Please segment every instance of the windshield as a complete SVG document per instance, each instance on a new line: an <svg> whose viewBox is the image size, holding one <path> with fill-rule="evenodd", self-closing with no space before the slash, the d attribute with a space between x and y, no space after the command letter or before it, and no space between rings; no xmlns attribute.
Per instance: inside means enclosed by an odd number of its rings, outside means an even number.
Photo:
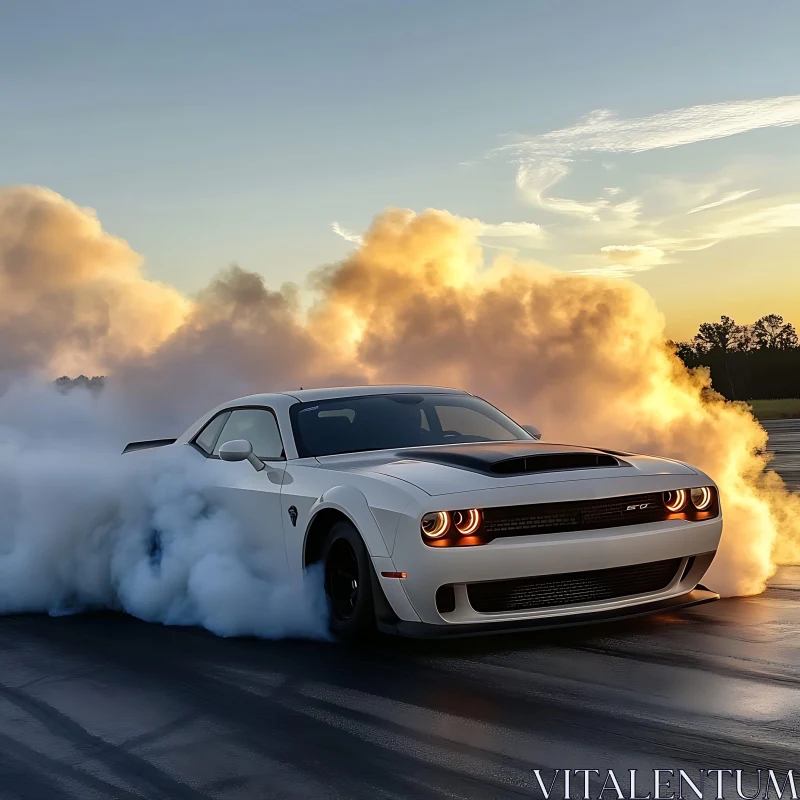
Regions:
<svg viewBox="0 0 800 800"><path fill-rule="evenodd" d="M289 409L297 451L301 457L330 455L361 451L452 444L497 441L528 440L532 438L525 430L484 400L470 395L432 394L395 394L349 397L294 405Z"/></svg>

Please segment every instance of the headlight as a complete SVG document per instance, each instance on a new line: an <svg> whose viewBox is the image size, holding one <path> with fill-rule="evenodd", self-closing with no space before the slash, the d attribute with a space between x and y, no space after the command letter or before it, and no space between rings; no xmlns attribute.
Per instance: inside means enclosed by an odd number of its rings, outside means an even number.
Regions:
<svg viewBox="0 0 800 800"><path fill-rule="evenodd" d="M477 509L470 509L466 510L453 512L453 522L456 529L461 535L466 536L474 534L480 526L481 522L481 512Z"/></svg>
<svg viewBox="0 0 800 800"><path fill-rule="evenodd" d="M443 511L426 513L422 518L421 524L422 530L425 536L431 539L438 539L445 536L450 526L450 516L449 512Z"/></svg>
<svg viewBox="0 0 800 800"><path fill-rule="evenodd" d="M691 502L698 511L703 511L708 509L711 505L713 501L713 493L710 487L702 487L700 488L694 488L690 490Z"/></svg>
<svg viewBox="0 0 800 800"><path fill-rule="evenodd" d="M683 510L687 504L688 496L687 490L683 489L664 492L663 497L663 501L666 508L671 512L679 512Z"/></svg>
<svg viewBox="0 0 800 800"><path fill-rule="evenodd" d="M426 545L433 547L473 546L485 544L485 540L481 536L484 520L482 509L471 508L459 510L428 512L423 515L421 521L421 528L422 538Z"/></svg>

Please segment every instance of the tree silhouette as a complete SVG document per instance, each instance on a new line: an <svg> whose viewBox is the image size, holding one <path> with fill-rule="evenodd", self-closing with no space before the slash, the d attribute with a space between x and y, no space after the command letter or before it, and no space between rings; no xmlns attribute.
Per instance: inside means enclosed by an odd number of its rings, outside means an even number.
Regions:
<svg viewBox="0 0 800 800"><path fill-rule="evenodd" d="M698 333L694 338L695 349L703 354L721 350L726 378L732 399L736 399L737 395L728 359L728 353L742 349L747 336L747 330L746 326L737 325L733 319L727 316L723 315L718 323L704 323L700 325Z"/></svg>
<svg viewBox="0 0 800 800"><path fill-rule="evenodd" d="M798 336L793 325L785 322L782 316L775 314L768 314L755 322L752 329L753 337L756 347L760 348L784 350L798 347Z"/></svg>
<svg viewBox="0 0 800 800"><path fill-rule="evenodd" d="M730 399L743 399L800 397L800 344L795 327L776 314L768 314L749 326L737 325L733 319L723 315L718 322L703 323L691 342L668 342L670 347L688 368L692 369L702 366L710 368L713 388Z"/></svg>
<svg viewBox="0 0 800 800"><path fill-rule="evenodd" d="M736 324L732 318L723 315L718 323L702 323L693 341L696 349L700 352L707 352L718 349L724 352L729 352L740 349L742 344L747 338L747 327Z"/></svg>

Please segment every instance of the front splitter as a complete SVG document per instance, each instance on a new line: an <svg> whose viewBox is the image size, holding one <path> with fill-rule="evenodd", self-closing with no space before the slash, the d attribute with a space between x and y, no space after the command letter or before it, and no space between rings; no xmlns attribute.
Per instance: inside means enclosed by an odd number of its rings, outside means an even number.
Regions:
<svg viewBox="0 0 800 800"><path fill-rule="evenodd" d="M378 627L381 632L405 637L426 639L453 638L570 627L623 620L705 604L719 599L719 594L699 586L693 590L672 598L658 600L618 609L535 619L472 623L430 624L400 620L388 621L378 616Z"/></svg>

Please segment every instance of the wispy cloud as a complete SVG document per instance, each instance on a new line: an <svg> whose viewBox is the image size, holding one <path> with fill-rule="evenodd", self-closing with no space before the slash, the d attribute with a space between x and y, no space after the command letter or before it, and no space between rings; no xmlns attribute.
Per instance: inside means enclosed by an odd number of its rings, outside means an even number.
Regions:
<svg viewBox="0 0 800 800"><path fill-rule="evenodd" d="M728 218L690 236L670 238L663 238L647 243L651 245L672 253L697 251L707 249L725 241L746 237L773 234L785 229L800 227L800 203L784 203L777 205L766 207Z"/></svg>
<svg viewBox="0 0 800 800"><path fill-rule="evenodd" d="M790 126L800 123L800 95L701 105L659 113L648 117L622 119L608 109L594 111L576 125L523 140L506 147L533 156L564 157L583 152L641 152L661 148L670 148L735 135L759 128Z"/></svg>
<svg viewBox="0 0 800 800"><path fill-rule="evenodd" d="M714 228L707 234L708 239L721 240L774 233L782 229L800 227L800 203L787 203L780 205L761 209L743 216L727 220Z"/></svg>
<svg viewBox="0 0 800 800"><path fill-rule="evenodd" d="M611 263L618 263L626 265L654 266L662 260L664 256L664 251L657 247L645 245L608 245L601 248L601 252L606 256Z"/></svg>
<svg viewBox="0 0 800 800"><path fill-rule="evenodd" d="M652 268L648 266L615 264L609 264L575 270L571 270L570 274L597 276L616 279L625 279L638 272L643 272Z"/></svg>
<svg viewBox="0 0 800 800"><path fill-rule="evenodd" d="M693 214L706 210L718 207L739 200L757 190L752 189L750 190L736 191L728 193L721 198L715 201L707 203L691 209L686 213Z"/></svg>
<svg viewBox="0 0 800 800"><path fill-rule="evenodd" d="M662 249L648 245L615 245L602 246L601 254L606 263L602 263L592 267L575 270L576 274L591 275L600 275L613 278L625 278L635 273L650 270L663 262L666 255Z"/></svg>
<svg viewBox="0 0 800 800"><path fill-rule="evenodd" d="M533 240L533 242L545 242L548 238L547 232L542 226L532 222L513 222L507 221L495 224L485 223L481 223L481 227L480 236L490 238L501 238Z"/></svg>
<svg viewBox="0 0 800 800"><path fill-rule="evenodd" d="M356 244L362 244L363 240L362 236L348 229L341 226L338 222L335 221L331 223L331 230L336 234L347 241Z"/></svg>
<svg viewBox="0 0 800 800"><path fill-rule="evenodd" d="M542 226L532 222L518 222L506 221L498 223L486 223L479 220L474 220L479 226L479 236L483 238L516 240L518 244L530 247L540 246L548 240L548 233ZM363 243L363 237L359 234L342 226L334 220L330 226L334 233L347 241L359 245Z"/></svg>
<svg viewBox="0 0 800 800"><path fill-rule="evenodd" d="M606 109L594 111L573 126L530 137L523 137L493 152L511 154L518 164L516 184L534 203L547 210L597 221L601 212L615 208L607 198L584 202L548 196L549 190L569 173L573 162L579 155L591 153L639 153L655 149L672 148L736 135L761 128L800 125L800 95L701 105L664 112L645 117L621 118L614 112Z"/></svg>

